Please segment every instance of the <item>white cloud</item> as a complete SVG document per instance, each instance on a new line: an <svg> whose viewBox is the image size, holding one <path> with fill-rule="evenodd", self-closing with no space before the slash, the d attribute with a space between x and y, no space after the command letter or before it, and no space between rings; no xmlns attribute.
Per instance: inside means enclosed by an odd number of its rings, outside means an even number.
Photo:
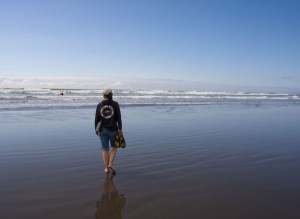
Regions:
<svg viewBox="0 0 300 219"><path fill-rule="evenodd" d="M163 79L153 79L131 78L122 78L100 77L7 77L3 78L0 78L0 88L48 88L71 89L101 89L109 87L115 89L145 89L168 90L191 90L214 91L233 91L266 92L288 91L295 92L299 91L299 89L288 88L284 88L245 86L234 86L218 84L214 84L197 82L188 82L183 80Z"/></svg>
<svg viewBox="0 0 300 219"><path fill-rule="evenodd" d="M112 84L115 82L106 78L83 77L25 77L14 77L12 78L0 78L0 87L5 88L5 87L10 88L98 88L103 86L106 84Z"/></svg>
<svg viewBox="0 0 300 219"><path fill-rule="evenodd" d="M0 87L3 88L62 88L66 89L68 88L91 89L102 88L107 87L123 89L178 89L178 86L186 86L186 82L177 80L165 79L150 79L128 78L122 78L96 77L10 77L12 78L7 77L5 78L0 78Z"/></svg>

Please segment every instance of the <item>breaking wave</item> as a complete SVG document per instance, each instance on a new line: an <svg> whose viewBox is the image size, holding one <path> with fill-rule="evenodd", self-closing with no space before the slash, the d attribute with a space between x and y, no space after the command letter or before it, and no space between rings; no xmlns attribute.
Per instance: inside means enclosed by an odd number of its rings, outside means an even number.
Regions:
<svg viewBox="0 0 300 219"><path fill-rule="evenodd" d="M189 105L238 104L300 104L300 94L282 93L266 93L244 92L214 92L202 91L160 90L142 90L116 89L114 92L114 99L124 106L136 106L159 105ZM36 109L59 108L90 107L94 107L102 100L101 90L95 89L50 89L46 88L40 89L27 89L21 88L17 89L7 88L0 88L0 110L9 110ZM64 96L60 96L61 92L63 92Z"/></svg>

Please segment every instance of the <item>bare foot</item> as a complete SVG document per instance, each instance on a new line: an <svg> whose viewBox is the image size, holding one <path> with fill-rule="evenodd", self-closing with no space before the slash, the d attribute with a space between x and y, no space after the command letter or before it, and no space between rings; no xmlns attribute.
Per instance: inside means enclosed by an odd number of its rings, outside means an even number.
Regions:
<svg viewBox="0 0 300 219"><path fill-rule="evenodd" d="M116 169L114 167L110 166L108 167L111 171L112 169L112 173L116 173Z"/></svg>

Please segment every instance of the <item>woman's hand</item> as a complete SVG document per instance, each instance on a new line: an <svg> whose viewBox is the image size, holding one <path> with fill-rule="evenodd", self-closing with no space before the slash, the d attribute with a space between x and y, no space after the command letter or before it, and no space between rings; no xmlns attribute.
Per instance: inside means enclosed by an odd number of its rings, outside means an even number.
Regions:
<svg viewBox="0 0 300 219"><path fill-rule="evenodd" d="M123 135L123 133L122 129L119 129L119 134L122 135Z"/></svg>

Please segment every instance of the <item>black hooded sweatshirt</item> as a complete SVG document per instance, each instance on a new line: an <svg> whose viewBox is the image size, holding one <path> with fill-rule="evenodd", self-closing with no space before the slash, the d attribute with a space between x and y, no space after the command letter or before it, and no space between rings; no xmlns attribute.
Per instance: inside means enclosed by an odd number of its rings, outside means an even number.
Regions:
<svg viewBox="0 0 300 219"><path fill-rule="evenodd" d="M117 131L118 129L122 129L122 124L120 108L118 102L117 102L113 100L103 100L103 101L99 103L96 109L95 120L95 128L100 120L102 120L102 126L106 128L110 131Z"/></svg>

